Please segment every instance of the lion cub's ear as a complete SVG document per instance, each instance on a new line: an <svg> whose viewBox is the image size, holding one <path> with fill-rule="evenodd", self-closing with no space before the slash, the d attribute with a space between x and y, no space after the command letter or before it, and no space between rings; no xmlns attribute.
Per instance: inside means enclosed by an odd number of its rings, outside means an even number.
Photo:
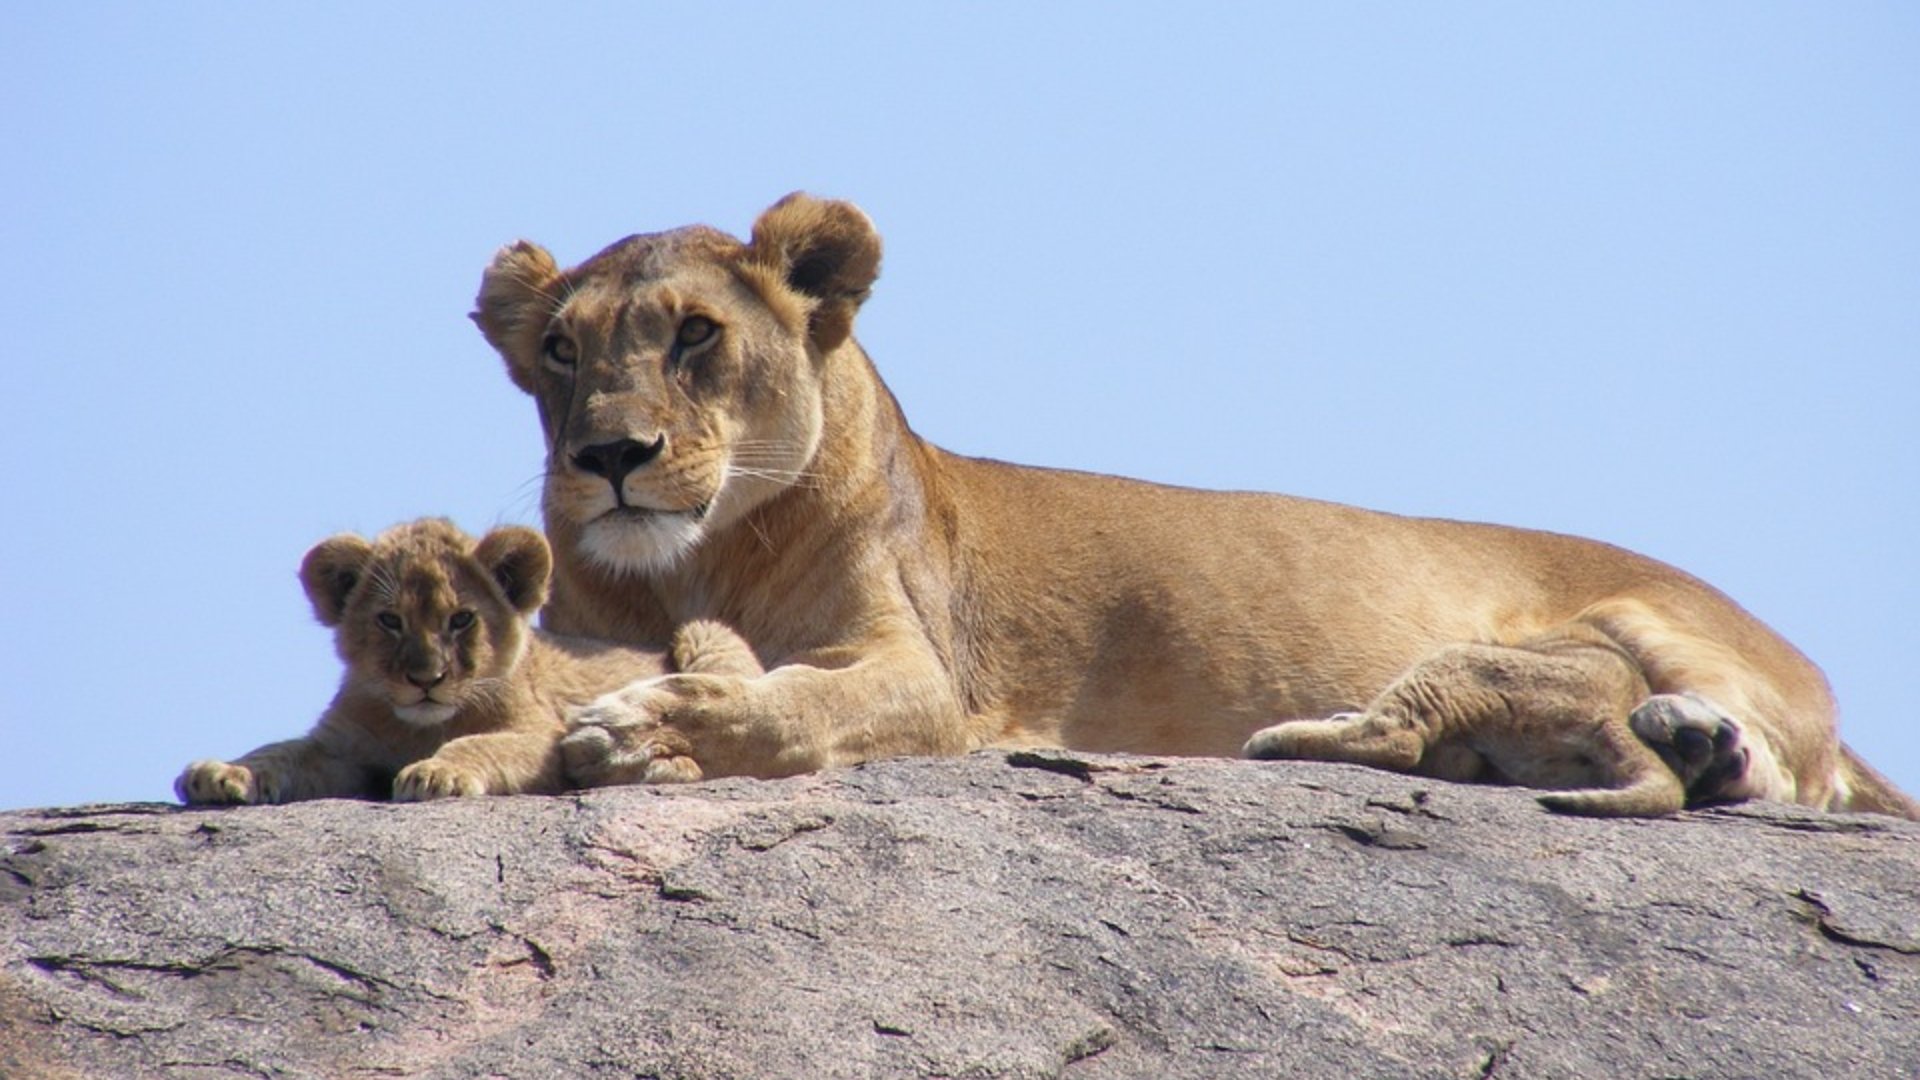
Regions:
<svg viewBox="0 0 1920 1080"><path fill-rule="evenodd" d="M553 564L550 547L542 535L533 529L519 526L504 526L491 531L477 543L473 556L500 587L511 605L523 615L531 615L546 602Z"/></svg>
<svg viewBox="0 0 1920 1080"><path fill-rule="evenodd" d="M816 199L796 191L769 208L754 224L748 260L771 271L793 289L817 302L810 319L810 336L822 354L838 346L851 334L855 313L868 296L880 269L881 241L869 218L851 203Z"/></svg>
<svg viewBox="0 0 1920 1080"><path fill-rule="evenodd" d="M322 624L330 627L339 625L343 617L348 596L361 580L373 553L371 545L363 538L350 534L341 534L321 542L307 553L300 568L300 578L318 619Z"/></svg>
<svg viewBox="0 0 1920 1080"><path fill-rule="evenodd" d="M469 315L493 347L506 359L512 380L529 394L535 392L534 373L537 367L540 339L558 301L553 288L560 274L556 262L545 249L524 240L500 249L484 273L474 312Z"/></svg>

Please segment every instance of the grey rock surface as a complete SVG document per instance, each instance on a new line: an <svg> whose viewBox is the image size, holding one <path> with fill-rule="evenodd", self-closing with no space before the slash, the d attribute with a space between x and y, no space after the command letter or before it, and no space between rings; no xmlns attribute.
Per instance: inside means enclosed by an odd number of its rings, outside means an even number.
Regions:
<svg viewBox="0 0 1920 1080"><path fill-rule="evenodd" d="M1920 825L1751 804L1644 822L1551 816L1520 790L1445 785L1335 765L1132 758L1049 752L898 761L786 780L403 805L335 801L211 812L141 804L0 813L0 1077L1266 1077L1913 1077L1920 1073Z"/></svg>

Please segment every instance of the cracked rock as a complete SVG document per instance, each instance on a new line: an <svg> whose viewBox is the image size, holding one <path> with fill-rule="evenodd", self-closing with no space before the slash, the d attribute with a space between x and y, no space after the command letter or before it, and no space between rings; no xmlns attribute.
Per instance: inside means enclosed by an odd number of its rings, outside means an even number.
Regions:
<svg viewBox="0 0 1920 1080"><path fill-rule="evenodd" d="M1448 785L1337 765L1166 759L1024 751L889 762L775 782L724 780L674 787L396 805L334 801L226 810L107 806L0 812L0 1077L918 1077L1613 1076L1913 1078L1920 1064L1920 825L1754 804L1649 821L1588 820L1546 813L1523 790Z"/></svg>

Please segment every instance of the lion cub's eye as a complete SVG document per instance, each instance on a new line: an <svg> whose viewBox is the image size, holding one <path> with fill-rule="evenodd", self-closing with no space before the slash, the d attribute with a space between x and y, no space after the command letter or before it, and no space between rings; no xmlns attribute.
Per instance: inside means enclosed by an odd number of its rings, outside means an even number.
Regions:
<svg viewBox="0 0 1920 1080"><path fill-rule="evenodd" d="M449 617L448 624L450 629L456 632L464 631L472 627L476 617L474 612L469 610L460 610L455 612Z"/></svg>
<svg viewBox="0 0 1920 1080"><path fill-rule="evenodd" d="M578 360L577 347L570 339L560 334L550 333L543 338L541 349L543 358L550 364L561 369L571 369Z"/></svg>
<svg viewBox="0 0 1920 1080"><path fill-rule="evenodd" d="M681 322L676 334L676 346L683 350L697 347L706 343L715 336L719 328L713 321L703 316L691 315Z"/></svg>
<svg viewBox="0 0 1920 1080"><path fill-rule="evenodd" d="M403 619L397 614L390 611L384 611L377 614L375 618L378 625L389 632L399 632L403 627Z"/></svg>

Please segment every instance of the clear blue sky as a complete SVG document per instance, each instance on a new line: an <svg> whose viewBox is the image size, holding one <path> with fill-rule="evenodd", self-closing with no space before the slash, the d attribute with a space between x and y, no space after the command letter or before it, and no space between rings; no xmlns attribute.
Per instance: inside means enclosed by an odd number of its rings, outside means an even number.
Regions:
<svg viewBox="0 0 1920 1080"><path fill-rule="evenodd" d="M798 187L858 202L880 225L889 253L858 331L921 433L954 450L1201 486L1278 490L1404 512L1522 524L1603 538L1681 565L1723 588L1823 663L1840 694L1845 737L1911 792L1920 793L1915 691L1920 619L1920 7L1897 4L1154 4L166 5L10 4L0 10L0 292L7 353L0 640L0 807L166 797L181 765L303 732L331 695L339 670L294 578L301 553L323 536L438 512L474 529L537 518L538 422L464 314L494 248L529 236L572 263L621 235L703 221L741 234L767 203Z"/></svg>

